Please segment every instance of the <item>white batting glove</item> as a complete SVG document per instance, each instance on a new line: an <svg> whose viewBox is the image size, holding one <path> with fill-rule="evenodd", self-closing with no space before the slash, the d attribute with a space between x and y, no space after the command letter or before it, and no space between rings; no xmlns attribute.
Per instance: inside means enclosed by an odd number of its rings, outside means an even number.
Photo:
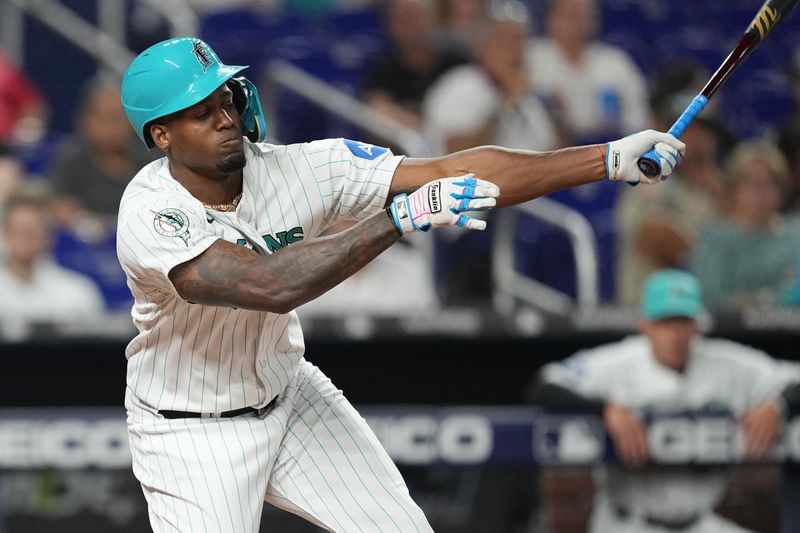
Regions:
<svg viewBox="0 0 800 533"><path fill-rule="evenodd" d="M486 211L496 206L496 198L501 190L493 183L478 179L472 173L463 176L444 178L430 182L409 195L403 193L394 197L389 207L394 222L399 231L404 234L416 231L427 232L431 227L450 226L464 227L471 230L484 230L487 222L469 217L463 213L467 211Z"/></svg>
<svg viewBox="0 0 800 533"><path fill-rule="evenodd" d="M609 143L607 147L606 166L607 177L612 180L623 180L632 185L640 183L654 184L666 179L679 163L685 152L685 144L670 134L658 132L653 130L646 130ZM642 173L638 166L638 159L647 152L654 148L659 159L662 174L651 178Z"/></svg>

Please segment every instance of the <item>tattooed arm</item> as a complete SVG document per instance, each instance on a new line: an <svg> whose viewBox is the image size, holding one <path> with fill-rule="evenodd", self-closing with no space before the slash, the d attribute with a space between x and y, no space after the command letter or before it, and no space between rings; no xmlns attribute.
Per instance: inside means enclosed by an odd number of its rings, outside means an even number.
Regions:
<svg viewBox="0 0 800 533"><path fill-rule="evenodd" d="M381 211L345 231L331 236L295 243L271 255L262 256L244 247L219 239L200 255L173 268L169 276L179 295L187 301L208 305L223 306L286 313L326 292L359 270L399 239L400 235L385 211Z"/></svg>

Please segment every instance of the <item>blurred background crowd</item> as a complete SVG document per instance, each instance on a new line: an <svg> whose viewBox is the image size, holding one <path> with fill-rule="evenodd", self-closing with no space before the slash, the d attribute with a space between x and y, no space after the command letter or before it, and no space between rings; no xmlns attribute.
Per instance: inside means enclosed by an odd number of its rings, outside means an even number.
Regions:
<svg viewBox="0 0 800 533"><path fill-rule="evenodd" d="M131 301L114 253L115 213L125 184L142 165L160 156L137 143L118 102L118 80L132 54L167 36L190 32L208 41L228 64L250 64L248 76L257 83L268 109L268 142L285 144L327 137L347 137L390 146L395 152L415 156L438 155L487 143L536 151L603 142L646 128L666 130L719 64L754 14L753 2L742 0L675 1L583 0L490 1L486 0L277 0L224 2L180 1L169 11L155 2L4 2L0 60L0 203L3 221L0 286L25 309L3 307L16 320L47 320L96 312L127 312ZM352 310L388 314L438 307L520 305L565 315L579 306L633 305L646 274L664 267L691 270L702 280L712 312L738 312L750 308L800 305L800 59L796 21L791 19L763 44L686 133L687 158L665 186L628 188L606 183L560 192L512 213L491 215L488 233L476 235L444 231L397 247L333 293L309 305L306 313L334 313L344 297ZM376 290L394 267L422 288L385 298ZM70 297L54 297L53 285Z"/></svg>

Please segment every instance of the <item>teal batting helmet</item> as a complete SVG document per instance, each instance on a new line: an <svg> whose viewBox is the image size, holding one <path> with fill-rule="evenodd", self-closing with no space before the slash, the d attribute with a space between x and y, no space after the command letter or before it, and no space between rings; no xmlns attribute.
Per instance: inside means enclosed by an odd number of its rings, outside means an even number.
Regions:
<svg viewBox="0 0 800 533"><path fill-rule="evenodd" d="M149 149L155 146L148 130L148 124L157 119L195 105L206 98L222 85L227 84L234 93L234 100L239 111L244 132L252 142L263 141L266 133L265 121L255 85L244 77L233 77L248 66L224 65L210 46L198 38L181 37L162 41L146 49L135 58L123 75L121 87L121 102L127 117L137 134Z"/></svg>

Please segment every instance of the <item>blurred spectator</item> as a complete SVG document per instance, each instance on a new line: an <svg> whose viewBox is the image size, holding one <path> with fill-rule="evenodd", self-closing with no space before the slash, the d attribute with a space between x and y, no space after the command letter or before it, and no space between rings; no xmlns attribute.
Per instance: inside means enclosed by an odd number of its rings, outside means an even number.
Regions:
<svg viewBox="0 0 800 533"><path fill-rule="evenodd" d="M682 137L688 148L682 164L670 177L668 187L636 187L623 190L617 206L618 259L617 270L617 299L619 304L632 305L638 300L640 287L649 273L662 268L686 267L699 231L717 215L722 188L719 163L721 127L715 120L703 117L697 118L687 129Z"/></svg>
<svg viewBox="0 0 800 533"><path fill-rule="evenodd" d="M556 130L544 105L534 92L526 72L524 57L528 25L527 12L520 2L506 2L507 9L492 12L492 19L473 37L475 41L475 62L456 67L441 76L428 92L423 102L425 128L436 147L436 152L443 154L487 144L493 144L510 148L546 151L557 147Z"/></svg>
<svg viewBox="0 0 800 533"><path fill-rule="evenodd" d="M22 163L15 153L11 146L5 145L0 143L0 214L2 214L3 206L5 202L11 193L24 179L24 171Z"/></svg>
<svg viewBox="0 0 800 533"><path fill-rule="evenodd" d="M775 305L779 290L789 282L800 256L800 225L787 221L779 212L789 189L788 167L784 157L775 146L761 142L751 141L740 144L731 156L725 180L724 211L722 218L707 226L699 235L693 258L693 269L703 285L708 306L714 310L741 310L747 306Z"/></svg>
<svg viewBox="0 0 800 533"><path fill-rule="evenodd" d="M77 106L75 118L75 133L61 144L47 173L56 194L55 212L58 222L71 227L85 218L102 218L115 220L122 195L129 181L141 167L160 155L156 151L148 152L131 129L124 114L119 97L118 82L99 77L88 82ZM106 228L114 227L105 223Z"/></svg>
<svg viewBox="0 0 800 533"><path fill-rule="evenodd" d="M441 76L428 92L423 102L425 131L433 145L434 153L445 154L485 144L497 145L510 148L546 151L557 148L558 140L556 129L540 98L535 94L528 77L524 57L528 26L527 12L521 2L495 2L485 25L473 36L475 49L474 62L454 68ZM436 235L436 262L442 301L447 305L479 305L490 300L491 274L491 233L467 234L462 232L444 231Z"/></svg>
<svg viewBox="0 0 800 533"><path fill-rule="evenodd" d="M744 439L743 459L760 460L770 450L785 415L797 409L797 382L800 376L796 367L773 360L767 354L734 342L705 338L698 333L696 321L702 311L700 283L690 273L674 270L655 272L645 283L641 305L640 334L618 342L579 352L567 360L545 365L532 389L531 400L554 410L596 414L602 417L613 444L618 463L609 463L597 470L594 508L590 531L601 533L630 531L640 533L675 531L698 533L742 532L746 530L713 513L725 493L728 470L725 466L708 466L656 464L648 442L647 423L665 417L710 417L739 421Z"/></svg>
<svg viewBox="0 0 800 533"><path fill-rule="evenodd" d="M2 217L2 236L7 254L0 273L0 291L5 301L14 303L0 308L0 320L6 328L27 323L85 320L104 312L103 300L99 291L89 279L59 266L50 260L49 256L53 235L52 221L49 197L40 187L29 184L14 191L7 201Z"/></svg>
<svg viewBox="0 0 800 533"><path fill-rule="evenodd" d="M39 140L45 132L46 126L46 107L40 92L22 71L18 69L0 48L0 143L8 143L31 144Z"/></svg>
<svg viewBox="0 0 800 533"><path fill-rule="evenodd" d="M654 122L654 129L662 128L666 132L702 89L709 78L709 73L700 63L689 59L680 59L668 62L655 73L652 80L652 90L650 98L650 105ZM717 116L717 109L720 98L713 98L707 105L703 112L704 118L710 115Z"/></svg>
<svg viewBox="0 0 800 533"><path fill-rule="evenodd" d="M4 212L6 202L12 193L24 181L24 173L23 164L16 155L12 147L0 143L0 217L2 217ZM5 243L0 240L0 262L5 258Z"/></svg>
<svg viewBox="0 0 800 533"><path fill-rule="evenodd" d="M547 95L554 109L558 111L564 129L568 134L567 144L582 144L607 141L620 134L632 133L648 126L649 116L645 79L630 57L621 49L594 40L600 26L600 14L596 0L549 0L545 14L545 38L532 41L529 45L528 62L533 82L538 90Z"/></svg>
<svg viewBox="0 0 800 533"><path fill-rule="evenodd" d="M780 149L787 161L789 174L786 193L786 200L783 207L787 214L797 215L800 214L800 119L797 122L791 121L785 123L778 132L777 142Z"/></svg>
<svg viewBox="0 0 800 533"><path fill-rule="evenodd" d="M130 6L130 14L126 17L125 40L128 48L136 52L142 51L155 42L168 38L172 35L172 27L165 13L145 2L132 2Z"/></svg>
<svg viewBox="0 0 800 533"><path fill-rule="evenodd" d="M474 48L475 37L481 30L487 19L487 0L438 0L439 28L437 32L437 38L444 48L466 57L470 57Z"/></svg>
<svg viewBox="0 0 800 533"><path fill-rule="evenodd" d="M390 40L391 50L369 68L364 81L362 90L364 102L375 110L409 127L417 129L422 126L421 105L424 94L440 75L452 67L464 62L465 58L440 50L435 43L436 17L433 0L389 0L385 8L384 17L386 31Z"/></svg>
<svg viewBox="0 0 800 533"><path fill-rule="evenodd" d="M790 175L790 185L785 209L796 212L800 212L800 48L798 48L792 59L789 71L791 82L791 92L793 100L793 109L787 118L778 128L777 136L779 146L788 162Z"/></svg>

